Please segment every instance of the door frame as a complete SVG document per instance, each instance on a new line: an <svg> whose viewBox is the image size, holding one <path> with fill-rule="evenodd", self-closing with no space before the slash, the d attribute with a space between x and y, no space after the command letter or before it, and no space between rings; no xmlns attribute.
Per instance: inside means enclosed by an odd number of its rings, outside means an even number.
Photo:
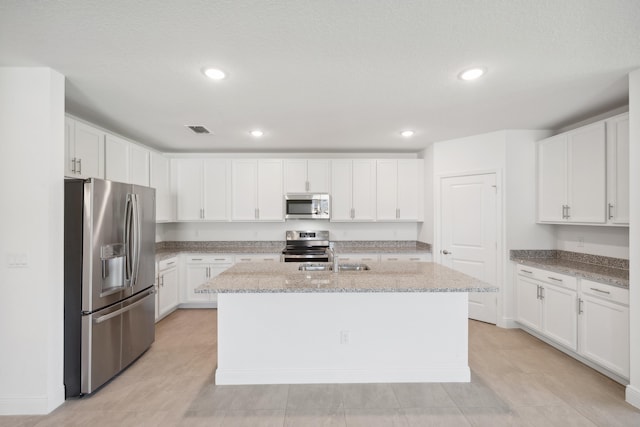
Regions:
<svg viewBox="0 0 640 427"><path fill-rule="evenodd" d="M441 190L443 179L479 175L494 174L497 187L496 196L496 285L499 288L497 297L496 312L497 326L505 328L513 327L504 316L504 305L507 300L506 290L504 286L504 280L507 274L505 270L506 258L504 236L504 212L505 206L503 202L505 190L505 185L503 177L503 173L501 169L484 169L482 170L473 170L461 172L455 172L436 175L434 181L434 243L432 249L433 261L442 264L442 239L441 235L442 223L442 217L441 213L442 205L442 194ZM512 289L510 293L515 293Z"/></svg>

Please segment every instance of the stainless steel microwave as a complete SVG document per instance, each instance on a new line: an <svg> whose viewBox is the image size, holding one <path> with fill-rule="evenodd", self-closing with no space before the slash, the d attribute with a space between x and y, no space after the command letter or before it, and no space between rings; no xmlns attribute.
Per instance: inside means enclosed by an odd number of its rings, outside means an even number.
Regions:
<svg viewBox="0 0 640 427"><path fill-rule="evenodd" d="M330 219L330 198L329 194L289 193L285 195L285 219Z"/></svg>

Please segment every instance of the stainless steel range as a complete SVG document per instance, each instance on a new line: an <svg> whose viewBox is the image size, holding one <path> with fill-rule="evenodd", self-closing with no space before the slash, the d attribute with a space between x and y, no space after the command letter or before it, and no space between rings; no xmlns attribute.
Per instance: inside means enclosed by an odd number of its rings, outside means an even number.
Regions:
<svg viewBox="0 0 640 427"><path fill-rule="evenodd" d="M297 231L291 230L286 232L286 246L282 253L282 258L284 262L329 262L328 250L329 246L329 231L325 230L319 231Z"/></svg>

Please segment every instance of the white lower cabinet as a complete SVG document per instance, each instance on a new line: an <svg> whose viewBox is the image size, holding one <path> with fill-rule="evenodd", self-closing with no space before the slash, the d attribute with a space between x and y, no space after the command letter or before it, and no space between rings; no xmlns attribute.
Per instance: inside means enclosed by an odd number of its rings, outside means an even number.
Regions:
<svg viewBox="0 0 640 427"><path fill-rule="evenodd" d="M158 262L158 269L159 272L157 277L156 296L156 321L164 317L177 308L179 300L178 275L178 262L176 257Z"/></svg>
<svg viewBox="0 0 640 427"><path fill-rule="evenodd" d="M629 378L629 323L628 290L622 289L583 279L581 283L581 293L579 303L580 332L579 339L580 344L579 349L581 354L585 357L615 373L625 378Z"/></svg>
<svg viewBox="0 0 640 427"><path fill-rule="evenodd" d="M568 350L573 354L585 358L604 369L603 373L610 372L624 379L629 379L629 323L628 290L584 279L580 279L527 266L516 265L516 298L517 320L520 324Z"/></svg>
<svg viewBox="0 0 640 427"><path fill-rule="evenodd" d="M518 313L517 318L520 323L535 331L543 334L558 343L573 351L577 351L577 318L576 314L577 298L577 284L576 279L572 277L519 266L517 282L517 307Z"/></svg>
<svg viewBox="0 0 640 427"><path fill-rule="evenodd" d="M200 304L204 307L210 306L213 307L217 301L217 295L208 293L198 293L194 291L205 282L221 273L233 265L234 261L233 255L210 255L189 255L184 258L185 270L185 283L183 293L182 303L187 305Z"/></svg>

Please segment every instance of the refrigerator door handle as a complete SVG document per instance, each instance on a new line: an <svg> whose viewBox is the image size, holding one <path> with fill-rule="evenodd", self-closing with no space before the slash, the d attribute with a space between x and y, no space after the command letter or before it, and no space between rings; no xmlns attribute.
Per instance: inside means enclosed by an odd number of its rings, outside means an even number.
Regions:
<svg viewBox="0 0 640 427"><path fill-rule="evenodd" d="M155 293L155 289L151 289L146 295L135 302L127 306L117 310L113 312L99 317L94 319L93 321L96 325L118 316L138 306L145 302L145 298Z"/></svg>
<svg viewBox="0 0 640 427"><path fill-rule="evenodd" d="M125 248L125 257L126 261L125 266L125 280L130 286L133 280L132 274L133 260L132 232L133 222L133 207L132 194L127 194L127 197L125 207L125 221L124 234Z"/></svg>
<svg viewBox="0 0 640 427"><path fill-rule="evenodd" d="M134 256L132 262L132 277L131 284L132 288L136 284L138 277L140 260L141 250L141 227L139 198L137 194L132 194L133 207L132 211L133 221L133 250Z"/></svg>

